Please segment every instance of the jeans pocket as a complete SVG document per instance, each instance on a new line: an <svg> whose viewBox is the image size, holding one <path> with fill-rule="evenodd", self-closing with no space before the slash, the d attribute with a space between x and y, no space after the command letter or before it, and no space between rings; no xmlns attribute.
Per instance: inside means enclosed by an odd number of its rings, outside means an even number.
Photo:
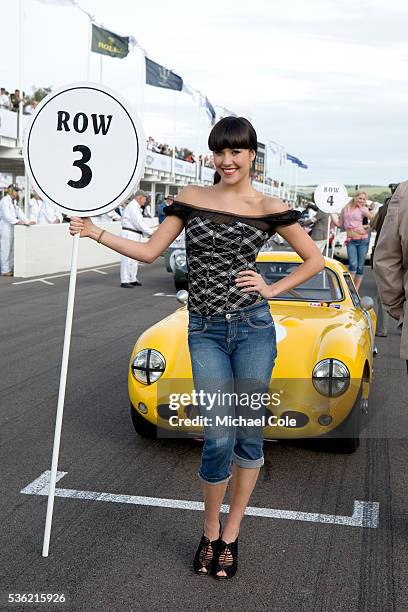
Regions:
<svg viewBox="0 0 408 612"><path fill-rule="evenodd" d="M207 329L207 322L202 319L194 320L196 319L190 319L188 323L188 333L189 335L193 335L205 332Z"/></svg>
<svg viewBox="0 0 408 612"><path fill-rule="evenodd" d="M246 316L246 321L249 326L256 329L266 329L273 326L274 322L272 317L269 311L262 311L258 312L254 312Z"/></svg>

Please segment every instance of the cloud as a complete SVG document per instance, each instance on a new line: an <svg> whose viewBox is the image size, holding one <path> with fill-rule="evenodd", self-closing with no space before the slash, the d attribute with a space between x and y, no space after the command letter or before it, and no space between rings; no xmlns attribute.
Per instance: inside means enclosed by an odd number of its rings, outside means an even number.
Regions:
<svg viewBox="0 0 408 612"><path fill-rule="evenodd" d="M139 2L136 10L134 0L80 0L80 4L113 31L132 34L155 61L172 68L194 87L206 94L214 105L221 105L252 119L261 140L272 139L282 143L288 151L309 163L310 171L299 173L308 182L316 182L330 173L345 182L387 182L392 169L398 174L405 173L406 159L408 90L406 80L408 69L408 41L405 33L408 11L407 0L290 0L259 0L253 6L242 0L223 5L217 0L206 0L205 6L181 0L175 4L164 0L155 0L155 12L161 19L152 19L151 3ZM31 84L56 86L86 78L88 20L79 10L26 2L24 6L23 40L24 58L23 72L24 88L28 90ZM140 111L142 71L141 52L137 50L124 60L103 58L103 81L124 95ZM143 91L145 132L160 140L171 143L173 131L174 96L172 92L146 86ZM190 96L177 93L176 144L205 150L210 126L204 113L199 114ZM17 3L4 3L2 18L9 26L1 31L4 50L16 48ZM18 73L17 54L9 53L0 66L0 83L14 90ZM100 57L91 53L91 80L98 81L100 74Z"/></svg>

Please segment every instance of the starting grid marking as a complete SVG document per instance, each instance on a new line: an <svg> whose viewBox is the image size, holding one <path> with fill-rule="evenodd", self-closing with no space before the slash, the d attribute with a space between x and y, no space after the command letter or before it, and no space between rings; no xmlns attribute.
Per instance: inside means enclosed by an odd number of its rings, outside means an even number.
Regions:
<svg viewBox="0 0 408 612"><path fill-rule="evenodd" d="M56 285L48 279L55 279L67 276L71 276L69 272L68 273L64 273L57 275L48 276L44 277L13 282L12 285L18 285L37 282L41 282L45 284L52 285ZM93 272L106 275L109 274L103 270L105 269L119 266L121 264L118 263L102 266L99 268L80 270L77 271L77 274L81 274L89 272Z"/></svg>
<svg viewBox="0 0 408 612"><path fill-rule="evenodd" d="M355 500L352 516L334 515L248 506L245 515L253 516L329 524L335 524L353 527L370 528L377 528L379 520L379 503ZM200 511L204 511L204 503L195 501L128 495L70 489L56 488L54 496L58 497L107 502L130 504L146 506ZM48 496L50 477L50 471L46 470L38 478L21 490L21 494ZM56 479L58 483L67 473L58 471ZM227 513L230 506L223 504L220 512Z"/></svg>

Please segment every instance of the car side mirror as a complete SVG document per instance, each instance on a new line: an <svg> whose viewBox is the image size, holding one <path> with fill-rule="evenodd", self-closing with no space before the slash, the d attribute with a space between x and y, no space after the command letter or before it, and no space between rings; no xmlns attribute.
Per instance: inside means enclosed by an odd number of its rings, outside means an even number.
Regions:
<svg viewBox="0 0 408 612"><path fill-rule="evenodd" d="M365 311L368 311L374 308L374 303L373 299L369 296L365 296L361 298L360 303L361 308Z"/></svg>
<svg viewBox="0 0 408 612"><path fill-rule="evenodd" d="M184 289L177 291L176 297L179 302L183 304L187 304L188 298L188 291L187 291Z"/></svg>

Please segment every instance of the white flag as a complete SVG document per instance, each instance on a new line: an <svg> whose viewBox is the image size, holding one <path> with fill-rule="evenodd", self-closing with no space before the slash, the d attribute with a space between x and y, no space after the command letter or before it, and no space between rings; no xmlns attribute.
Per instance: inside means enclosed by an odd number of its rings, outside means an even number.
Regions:
<svg viewBox="0 0 408 612"><path fill-rule="evenodd" d="M268 140L267 145L270 151L274 154L278 153L280 149L280 145L274 141L269 141Z"/></svg>
<svg viewBox="0 0 408 612"><path fill-rule="evenodd" d="M199 97L200 95L198 91L193 88L189 85L183 80L183 84L182 91L187 94L191 96L193 99L194 103L196 103L199 101Z"/></svg>

